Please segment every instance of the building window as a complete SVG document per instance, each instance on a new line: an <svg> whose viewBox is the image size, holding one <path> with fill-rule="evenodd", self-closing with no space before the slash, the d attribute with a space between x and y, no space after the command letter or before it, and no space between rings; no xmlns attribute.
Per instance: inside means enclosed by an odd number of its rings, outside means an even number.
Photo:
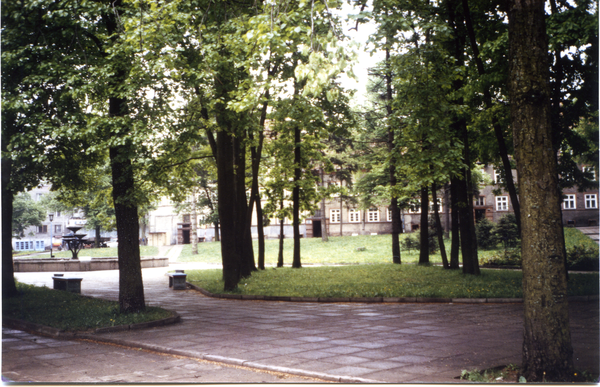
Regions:
<svg viewBox="0 0 600 387"><path fill-rule="evenodd" d="M46 225L41 225L43 226L38 226L38 233L48 233L48 226Z"/></svg>
<svg viewBox="0 0 600 387"><path fill-rule="evenodd" d="M368 211L367 216L368 222L379 222L379 210L376 208L370 208Z"/></svg>
<svg viewBox="0 0 600 387"><path fill-rule="evenodd" d="M565 195L565 197L563 201L563 208L566 209L576 209L576 195L572 194L568 195Z"/></svg>
<svg viewBox="0 0 600 387"><path fill-rule="evenodd" d="M190 223L190 215L183 215L183 223Z"/></svg>
<svg viewBox="0 0 600 387"><path fill-rule="evenodd" d="M341 213L340 209L330 209L330 223L340 223L341 219Z"/></svg>
<svg viewBox="0 0 600 387"><path fill-rule="evenodd" d="M62 233L62 225L54 225L54 232L55 234L59 234Z"/></svg>
<svg viewBox="0 0 600 387"><path fill-rule="evenodd" d="M501 175L502 174L498 171L494 171L494 183L497 184L501 184L503 181Z"/></svg>
<svg viewBox="0 0 600 387"><path fill-rule="evenodd" d="M349 211L349 222L353 223L357 223L360 222L360 212L359 210L351 209Z"/></svg>
<svg viewBox="0 0 600 387"><path fill-rule="evenodd" d="M485 206L485 196L481 196L477 197L474 203L475 206Z"/></svg>
<svg viewBox="0 0 600 387"><path fill-rule="evenodd" d="M496 211L508 211L508 197L506 196L500 196L496 197Z"/></svg>
<svg viewBox="0 0 600 387"><path fill-rule="evenodd" d="M392 210L388 208L387 211L387 221L390 222L392 221Z"/></svg>
<svg viewBox="0 0 600 387"><path fill-rule="evenodd" d="M594 209L598 208L597 203L597 195L595 194L586 194L585 197L585 208L588 209Z"/></svg>

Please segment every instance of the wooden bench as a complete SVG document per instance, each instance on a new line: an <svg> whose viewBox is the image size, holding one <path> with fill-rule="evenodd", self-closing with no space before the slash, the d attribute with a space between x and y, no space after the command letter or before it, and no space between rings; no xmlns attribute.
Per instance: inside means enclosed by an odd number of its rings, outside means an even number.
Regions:
<svg viewBox="0 0 600 387"><path fill-rule="evenodd" d="M185 290L186 288L186 280L187 274L185 274L183 270L176 270L176 272L174 273L167 273L169 277L169 287L171 287L175 290Z"/></svg>
<svg viewBox="0 0 600 387"><path fill-rule="evenodd" d="M66 277L62 274L54 274L53 278L53 289L67 291L75 293L81 293L81 284L82 278L72 277Z"/></svg>

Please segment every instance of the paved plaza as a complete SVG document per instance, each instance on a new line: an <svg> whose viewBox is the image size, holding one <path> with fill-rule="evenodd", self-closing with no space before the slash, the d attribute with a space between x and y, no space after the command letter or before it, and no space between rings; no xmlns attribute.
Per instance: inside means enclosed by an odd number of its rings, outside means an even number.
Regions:
<svg viewBox="0 0 600 387"><path fill-rule="evenodd" d="M454 383L462 371L521 363L522 329L522 304L382 303L325 303L230 300L207 297L192 289L175 291L168 287L167 271L205 267L200 264L171 263L170 267L143 269L146 300L148 304L176 311L182 318L179 324L141 330L94 334L94 342L41 338L22 332L4 329L2 374L12 380L26 381L29 371L33 380L44 382L105 382L110 381L167 382L170 377L167 369L178 370L176 382L309 382L320 381L407 383ZM599 309L597 301L570 303L571 327L576 367L598 374L599 370ZM118 296L118 271L71 273L83 277L82 294L116 300ZM18 281L51 287L51 273L15 273ZM95 367L92 359L102 359Z"/></svg>

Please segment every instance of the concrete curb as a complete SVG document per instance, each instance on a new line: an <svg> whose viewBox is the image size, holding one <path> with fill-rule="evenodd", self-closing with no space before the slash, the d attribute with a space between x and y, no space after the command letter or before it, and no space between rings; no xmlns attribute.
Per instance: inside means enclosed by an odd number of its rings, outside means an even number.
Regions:
<svg viewBox="0 0 600 387"><path fill-rule="evenodd" d="M244 367L267 371L276 372L319 379L326 381L340 382L345 383L367 383L371 384L384 382L350 376L334 375L291 368L267 365L247 360L216 355L211 355L207 353L175 349L158 345L135 342L126 340L101 337L91 334L87 334L77 337L100 342L119 345L131 348L138 348L171 355L187 357L231 365Z"/></svg>
<svg viewBox="0 0 600 387"><path fill-rule="evenodd" d="M288 297L274 296L252 295L214 294L202 288L188 282L187 284L190 288L199 292L208 297L225 299L248 300L283 301L292 302L311 302L334 303L346 303L350 302L363 303L446 303L469 304L478 304L519 303L523 303L523 298L434 298L412 297L371 297L349 298L343 297L339 298L309 297ZM568 297L568 302L599 302L599 295L591 295L589 296L574 296Z"/></svg>

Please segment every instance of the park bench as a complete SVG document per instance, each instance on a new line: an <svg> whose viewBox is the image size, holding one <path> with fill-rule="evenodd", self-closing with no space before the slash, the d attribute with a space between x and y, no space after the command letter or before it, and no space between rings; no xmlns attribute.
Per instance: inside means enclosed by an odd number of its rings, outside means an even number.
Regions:
<svg viewBox="0 0 600 387"><path fill-rule="evenodd" d="M58 290L62 290L81 294L81 284L82 278L74 277L66 277L62 274L54 274L52 278L53 280L53 289Z"/></svg>
<svg viewBox="0 0 600 387"><path fill-rule="evenodd" d="M185 274L183 270L176 270L176 272L174 273L167 273L169 277L169 287L172 287L174 291L175 290L185 290L186 288L186 280L187 274Z"/></svg>

